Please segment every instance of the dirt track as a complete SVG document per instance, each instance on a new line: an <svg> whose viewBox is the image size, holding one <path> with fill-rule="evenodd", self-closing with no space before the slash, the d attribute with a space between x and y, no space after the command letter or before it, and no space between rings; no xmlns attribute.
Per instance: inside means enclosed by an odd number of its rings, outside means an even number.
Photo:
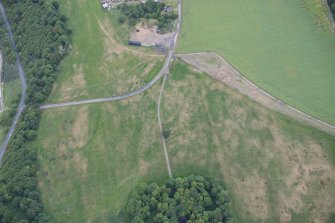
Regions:
<svg viewBox="0 0 335 223"><path fill-rule="evenodd" d="M200 53L182 54L178 55L183 61L208 74L215 79L236 90L242 94L259 103L266 107L271 109L284 115L304 123L310 126L325 132L332 135L335 135L335 126L329 124L313 117L285 103L274 97L257 86L241 74L223 58L215 53L207 52Z"/></svg>

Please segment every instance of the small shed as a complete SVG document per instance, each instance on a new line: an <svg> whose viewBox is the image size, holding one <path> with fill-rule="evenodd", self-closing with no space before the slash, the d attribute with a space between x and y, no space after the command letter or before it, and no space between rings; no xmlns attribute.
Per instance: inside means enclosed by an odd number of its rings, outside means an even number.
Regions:
<svg viewBox="0 0 335 223"><path fill-rule="evenodd" d="M130 40L128 41L128 45L135 46L141 46L142 44L142 43L138 41L134 41Z"/></svg>

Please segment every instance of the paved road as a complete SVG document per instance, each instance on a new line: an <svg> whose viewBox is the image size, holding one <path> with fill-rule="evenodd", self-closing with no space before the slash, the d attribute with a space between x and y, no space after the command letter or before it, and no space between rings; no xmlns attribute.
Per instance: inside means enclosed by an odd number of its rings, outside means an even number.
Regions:
<svg viewBox="0 0 335 223"><path fill-rule="evenodd" d="M177 43L180 31L182 15L181 17L181 0L178 0L178 13L179 15L177 20L177 24L176 31L174 35L173 39L171 42L170 50L166 58L165 62L163 66L157 75L148 83L138 89L131 92L115 96L102 98L83 100L69 102L50 104L40 106L40 110L41 109L62 108L63 107L73 106L87 104L98 103L112 101L116 101L126 99L133 96L137 95L145 91L150 88L159 80L166 74L169 72L169 67L173 58Z"/></svg>
<svg viewBox="0 0 335 223"><path fill-rule="evenodd" d="M0 51L0 113L2 113L4 109L3 98L3 92L2 79L1 81L2 76L2 72L3 62L2 54Z"/></svg>
<svg viewBox="0 0 335 223"><path fill-rule="evenodd" d="M0 148L0 162L1 162L7 147L12 135L13 135L16 125L24 109L25 105L24 101L26 96L26 92L27 84L25 74L18 54L16 46L11 29L11 27L8 21L6 14L5 9L2 3L0 1L0 9L1 15L4 21L8 32L9 38L16 55L16 61L18 68L20 78L21 82L21 89L22 91L20 100L16 114L14 118L11 126L9 130L3 143Z"/></svg>

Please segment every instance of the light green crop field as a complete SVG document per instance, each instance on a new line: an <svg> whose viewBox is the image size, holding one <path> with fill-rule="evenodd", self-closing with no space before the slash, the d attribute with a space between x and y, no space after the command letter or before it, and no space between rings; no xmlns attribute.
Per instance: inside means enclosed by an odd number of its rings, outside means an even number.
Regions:
<svg viewBox="0 0 335 223"><path fill-rule="evenodd" d="M335 124L335 33L331 31L325 12L324 1L320 0L270 0L266 1L258 0L251 1L237 0L232 1L226 0L213 0L209 1L197 0L183 0L183 20L181 37L178 49L179 53L185 53L205 51L212 51L221 55L243 74L262 88L273 95L289 104L331 124Z"/></svg>
<svg viewBox="0 0 335 223"><path fill-rule="evenodd" d="M134 90L150 80L159 70L163 63L163 57L155 54L149 49L129 47L124 44L128 39L129 27L126 25L120 25L116 24L116 13L109 12L102 9L99 1L92 1L86 0L80 1L64 0L60 0L61 12L67 16L70 28L73 29L72 44L72 49L69 56L65 58L62 64L60 73L50 97L48 98L47 103L68 101L75 100L110 96L120 94Z"/></svg>

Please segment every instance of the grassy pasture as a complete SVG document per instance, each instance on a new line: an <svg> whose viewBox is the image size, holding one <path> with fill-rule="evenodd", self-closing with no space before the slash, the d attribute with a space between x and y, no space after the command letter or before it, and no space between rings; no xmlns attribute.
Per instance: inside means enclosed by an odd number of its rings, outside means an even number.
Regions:
<svg viewBox="0 0 335 223"><path fill-rule="evenodd" d="M236 68L248 78L264 89L287 103L329 123L335 124L335 76L335 34L331 30L325 12L324 1L318 0L299 0L295 1L287 0L277 0L265 1L259 0L251 1L237 0L233 1L221 0L204 1L200 0L183 0L183 13L184 17L178 52L183 53L205 51L213 51L223 56Z"/></svg>
<svg viewBox="0 0 335 223"><path fill-rule="evenodd" d="M46 210L55 218L56 222L123 222L119 216L124 207L127 197L132 189L142 182L151 181L160 182L168 177L160 141L156 113L156 96L160 93L158 85L147 93L122 102L107 103L43 111L41 125L35 145L39 150L39 156L41 167L39 174L39 183Z"/></svg>
<svg viewBox="0 0 335 223"><path fill-rule="evenodd" d="M174 176L185 176L191 174L199 174L223 180L231 193L233 204L233 212L237 222L307 222L311 220L327 223L334 211L335 198L335 138L297 123L267 109L242 96L203 74L197 73L181 63L176 63L171 72L171 78L167 82L162 101L162 124L170 129L171 134L167 140L167 145ZM156 112L159 85L145 93L124 102L105 103L44 111L35 146L39 149L39 156L41 167L39 174L39 183L47 211L54 216L57 222L120 222L118 216L125 204L129 192L141 182L150 181L160 182L168 177L162 149L160 143Z"/></svg>
<svg viewBox="0 0 335 223"><path fill-rule="evenodd" d="M171 73L171 78L166 84L162 107L163 114L162 118L163 124L170 129L171 134L167 141L167 145L174 175L185 176L191 174L200 174L223 180L231 193L233 204L233 210L236 222L330 222L331 216L334 212L335 200L335 138L286 118L261 106L203 74L191 70L184 64L176 63Z"/></svg>
<svg viewBox="0 0 335 223"><path fill-rule="evenodd" d="M99 1L92 1L86 0L80 1L60 0L61 10L68 18L69 25L73 30L73 38L72 49L69 56L65 58L62 64L60 73L52 93L46 102L59 102L91 98L111 96L115 94L119 94L133 90L141 86L151 78L163 64L163 57L152 54L151 49L134 48L123 45L128 39L128 27L125 25L116 25L116 14L102 10Z"/></svg>

